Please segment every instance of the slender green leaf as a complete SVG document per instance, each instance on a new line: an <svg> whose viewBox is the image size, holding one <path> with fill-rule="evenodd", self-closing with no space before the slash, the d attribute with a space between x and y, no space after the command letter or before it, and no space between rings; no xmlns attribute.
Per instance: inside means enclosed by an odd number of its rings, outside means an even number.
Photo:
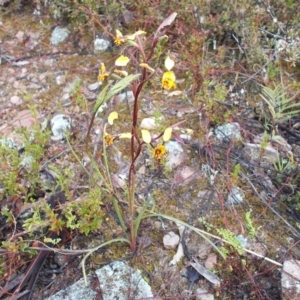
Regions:
<svg viewBox="0 0 300 300"><path fill-rule="evenodd" d="M142 218L155 217L159 217L170 220L176 223L176 224L180 224L186 227L191 229L193 231L198 234L209 243L210 243L215 250L225 259L226 258L225 256L219 249L210 239L206 237L207 233L191 225L171 216L166 215L157 213L153 213L153 214L146 215Z"/></svg>
<svg viewBox="0 0 300 300"><path fill-rule="evenodd" d="M107 91L110 86L110 84L107 84L102 90L98 97L94 106L94 112L97 112L100 106L110 98L107 98Z"/></svg>
<svg viewBox="0 0 300 300"><path fill-rule="evenodd" d="M151 211L153 211L155 207L155 201L152 195L152 193L144 203L135 221L134 228L134 233L136 237L140 224L141 220L142 220L145 213L147 209L150 202L154 203L153 204Z"/></svg>
<svg viewBox="0 0 300 300"><path fill-rule="evenodd" d="M128 239L122 238L116 238L118 239L113 239L103 243L93 248L83 257L82 262L82 270L85 283L86 287L87 285L87 278L86 274L85 263L88 257L96 251L103 247L113 243L124 242L130 244L130 242Z"/></svg>
<svg viewBox="0 0 300 300"><path fill-rule="evenodd" d="M127 76L119 81L114 85L111 88L107 94L105 98L105 102L106 101L123 90L124 89L133 81L139 78L137 77L140 77L140 74L132 74L128 76Z"/></svg>

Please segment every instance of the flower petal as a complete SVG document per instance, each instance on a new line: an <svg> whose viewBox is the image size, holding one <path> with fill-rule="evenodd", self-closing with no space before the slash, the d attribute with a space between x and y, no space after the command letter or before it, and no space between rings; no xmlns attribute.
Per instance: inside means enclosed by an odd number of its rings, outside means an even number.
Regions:
<svg viewBox="0 0 300 300"><path fill-rule="evenodd" d="M167 58L165 60L165 66L168 71L169 71L173 68L175 64L174 60L172 60L168 55Z"/></svg>
<svg viewBox="0 0 300 300"><path fill-rule="evenodd" d="M118 66L122 67L127 65L129 63L130 59L126 56L121 55L120 58L119 56L115 62L115 65Z"/></svg>
<svg viewBox="0 0 300 300"><path fill-rule="evenodd" d="M123 37L123 35L117 28L116 30L116 37L119 38Z"/></svg>
<svg viewBox="0 0 300 300"><path fill-rule="evenodd" d="M116 70L118 69L114 70L115 73L125 77L128 76L128 72L121 70Z"/></svg>
<svg viewBox="0 0 300 300"><path fill-rule="evenodd" d="M114 120L117 119L118 119L118 113L115 111L114 111L110 113L108 117L108 123L111 125L113 125Z"/></svg>
<svg viewBox="0 0 300 300"><path fill-rule="evenodd" d="M164 145L160 145L156 146L153 150L153 153L152 154L155 159L160 160L164 157L166 153L166 149Z"/></svg>
<svg viewBox="0 0 300 300"><path fill-rule="evenodd" d="M99 74L105 74L106 72L106 68L104 63L101 63L101 68L100 66Z"/></svg>
<svg viewBox="0 0 300 300"><path fill-rule="evenodd" d="M168 72L164 72L162 79L162 85L163 89L167 90L171 90L176 88L176 82L175 84L176 78L176 77L173 71L166 71Z"/></svg>
<svg viewBox="0 0 300 300"><path fill-rule="evenodd" d="M139 31L135 32L135 35L145 35L148 33L142 30L137 30Z"/></svg>
<svg viewBox="0 0 300 300"><path fill-rule="evenodd" d="M125 37L129 40L134 40L137 35L147 34L145 33L147 32L140 30L134 33L135 34L128 35Z"/></svg>
<svg viewBox="0 0 300 300"><path fill-rule="evenodd" d="M127 133L123 133L118 136L120 139L131 139L132 135L130 132L125 132Z"/></svg>
<svg viewBox="0 0 300 300"><path fill-rule="evenodd" d="M165 129L163 136L163 141L165 142L169 141L172 135L172 127L169 127Z"/></svg>
<svg viewBox="0 0 300 300"><path fill-rule="evenodd" d="M152 72L154 72L156 71L152 68L146 63L140 63L140 66L145 68Z"/></svg>
<svg viewBox="0 0 300 300"><path fill-rule="evenodd" d="M152 140L150 132L148 130L142 129L141 131L142 135L142 138L145 143L149 144L151 141Z"/></svg>

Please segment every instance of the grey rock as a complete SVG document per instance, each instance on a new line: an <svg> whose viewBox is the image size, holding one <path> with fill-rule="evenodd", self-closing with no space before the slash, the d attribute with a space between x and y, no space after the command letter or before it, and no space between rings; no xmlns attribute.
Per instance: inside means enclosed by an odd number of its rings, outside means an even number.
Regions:
<svg viewBox="0 0 300 300"><path fill-rule="evenodd" d="M111 42L109 40L97 37L94 41L94 50L97 51L104 51L109 50L107 49L111 47Z"/></svg>
<svg viewBox="0 0 300 300"><path fill-rule="evenodd" d="M95 91L96 90L100 87L101 83L98 81L94 83L88 85L88 89L91 91Z"/></svg>
<svg viewBox="0 0 300 300"><path fill-rule="evenodd" d="M128 299L136 299L149 298L153 297L151 289L147 282L143 279L139 270L135 270L128 266L123 261L116 261L105 266L95 272L100 283L99 289L101 288L103 300ZM67 288L46 299L48 300L95 300L97 295L96 292L91 286L91 276L87 276L88 283L86 287L83 278ZM130 294L128 296L129 290Z"/></svg>
<svg viewBox="0 0 300 300"><path fill-rule="evenodd" d="M281 281L282 291L282 299L300 299L300 261L296 260L286 260L283 265L283 269Z"/></svg>
<svg viewBox="0 0 300 300"><path fill-rule="evenodd" d="M232 188L229 194L228 195L226 202L227 204L232 205L232 204L237 205L243 203L244 198L244 194L242 190L240 188L236 187L232 187Z"/></svg>
<svg viewBox="0 0 300 300"><path fill-rule="evenodd" d="M172 231L168 233L163 237L163 243L165 248L168 249L172 249L176 248L179 243L180 239L179 235L178 235Z"/></svg>
<svg viewBox="0 0 300 300"><path fill-rule="evenodd" d="M53 45L57 45L62 42L68 37L70 32L69 31L67 28L64 28L57 26L52 33L50 40L50 43Z"/></svg>
<svg viewBox="0 0 300 300"><path fill-rule="evenodd" d="M237 123L230 123L223 125L219 126L215 129L215 133L216 137L220 140L227 139L225 138L229 139L233 138L238 140L241 139L240 128L239 124Z"/></svg>
<svg viewBox="0 0 300 300"><path fill-rule="evenodd" d="M196 299L199 300L214 300L214 295L209 293L208 291L202 288L198 288L196 291L195 296L196 294Z"/></svg>
<svg viewBox="0 0 300 300"><path fill-rule="evenodd" d="M53 135L52 140L60 140L64 138L65 136L65 132L71 127L71 123L70 119L66 116L62 114L58 114L51 119L51 128Z"/></svg>
<svg viewBox="0 0 300 300"><path fill-rule="evenodd" d="M179 142L175 141L168 141L165 145L168 154L167 157L166 166L167 166L173 169L174 168L178 166L183 162L186 157L186 155L182 146Z"/></svg>

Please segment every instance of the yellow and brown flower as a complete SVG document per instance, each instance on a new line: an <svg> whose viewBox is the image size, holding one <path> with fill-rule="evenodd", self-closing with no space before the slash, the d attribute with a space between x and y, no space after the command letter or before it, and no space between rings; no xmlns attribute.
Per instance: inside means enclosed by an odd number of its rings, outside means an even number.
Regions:
<svg viewBox="0 0 300 300"><path fill-rule="evenodd" d="M166 154L166 149L164 145L160 145L156 146L153 150L153 157L158 160L161 160Z"/></svg>
<svg viewBox="0 0 300 300"><path fill-rule="evenodd" d="M113 144L114 140L114 139L111 135L106 133L104 136L104 139L107 146L111 146Z"/></svg>
<svg viewBox="0 0 300 300"><path fill-rule="evenodd" d="M165 71L162 78L162 88L165 90L171 90L176 88L176 82L175 84L176 78L176 77L173 71Z"/></svg>
<svg viewBox="0 0 300 300"><path fill-rule="evenodd" d="M101 63L101 66L99 70L98 81L101 82L105 80L109 75L109 74L110 73L106 72L106 68L104 64L105 63Z"/></svg>

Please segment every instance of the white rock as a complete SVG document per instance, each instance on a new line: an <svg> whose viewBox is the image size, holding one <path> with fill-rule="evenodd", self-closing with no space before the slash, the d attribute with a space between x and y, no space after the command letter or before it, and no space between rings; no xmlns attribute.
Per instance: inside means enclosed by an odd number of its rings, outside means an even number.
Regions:
<svg viewBox="0 0 300 300"><path fill-rule="evenodd" d="M64 138L65 137L65 133L71 126L71 120L66 116L62 114L61 114L54 116L51 120L51 128L53 135L52 139L55 140L60 140Z"/></svg>
<svg viewBox="0 0 300 300"><path fill-rule="evenodd" d="M23 40L25 35L24 31L18 31L16 35L15 36L18 40L22 41Z"/></svg>
<svg viewBox="0 0 300 300"><path fill-rule="evenodd" d="M174 168L180 165L184 160L186 156L184 152L184 150L180 143L176 141L168 141L165 146L168 154L167 153L167 157L166 166L167 166L171 168Z"/></svg>
<svg viewBox="0 0 300 300"><path fill-rule="evenodd" d="M15 105L19 105L23 103L23 100L18 96L12 96L10 99L11 103Z"/></svg>
<svg viewBox="0 0 300 300"><path fill-rule="evenodd" d="M111 42L105 39L100 38L96 38L94 41L94 50L97 51L105 51L111 46Z"/></svg>
<svg viewBox="0 0 300 300"><path fill-rule="evenodd" d="M180 239L180 237L175 233L171 231L172 232L167 233L163 238L163 243L165 248L168 249L172 249L176 248L179 243Z"/></svg>
<svg viewBox="0 0 300 300"><path fill-rule="evenodd" d="M67 28L63 28L58 26L53 30L50 40L50 43L53 45L57 45L65 40L68 36L70 32L69 31Z"/></svg>
<svg viewBox="0 0 300 300"><path fill-rule="evenodd" d="M92 84L90 84L87 86L90 91L95 91L96 90L100 87L101 83L98 81Z"/></svg>
<svg viewBox="0 0 300 300"><path fill-rule="evenodd" d="M240 125L237 123L229 123L221 126L219 126L215 129L215 133L216 137L220 140L227 139L225 138L229 139L233 138L238 140L241 139L240 129Z"/></svg>
<svg viewBox="0 0 300 300"><path fill-rule="evenodd" d="M141 299L143 298L152 299L153 295L151 288L141 275L140 270L135 270L128 266L123 262L119 261L115 261L99 269L95 272L99 281L99 285L97 288L101 289L103 300L126 299ZM91 276L88 276L88 286L85 286L83 278L72 285L50 297L46 300L63 300L67 299L72 300L87 300L96 299L97 293L91 286Z"/></svg>
<svg viewBox="0 0 300 300"><path fill-rule="evenodd" d="M55 79L57 84L60 85L64 84L66 80L66 77L63 75L58 75Z"/></svg>
<svg viewBox="0 0 300 300"><path fill-rule="evenodd" d="M282 295L282 299L300 299L300 261L298 260L288 260L283 263L282 277L281 279Z"/></svg>
<svg viewBox="0 0 300 300"><path fill-rule="evenodd" d="M122 102L125 100L129 102L127 103L130 103L134 101L134 96L132 91L126 91L118 95L118 99L121 103Z"/></svg>
<svg viewBox="0 0 300 300"><path fill-rule="evenodd" d="M142 120L140 126L142 129L153 130L157 128L158 126L156 122L154 117L148 117L143 119Z"/></svg>
<svg viewBox="0 0 300 300"><path fill-rule="evenodd" d="M196 297L197 300L214 300L214 295L209 293L208 291L202 288L198 288L195 293Z"/></svg>

